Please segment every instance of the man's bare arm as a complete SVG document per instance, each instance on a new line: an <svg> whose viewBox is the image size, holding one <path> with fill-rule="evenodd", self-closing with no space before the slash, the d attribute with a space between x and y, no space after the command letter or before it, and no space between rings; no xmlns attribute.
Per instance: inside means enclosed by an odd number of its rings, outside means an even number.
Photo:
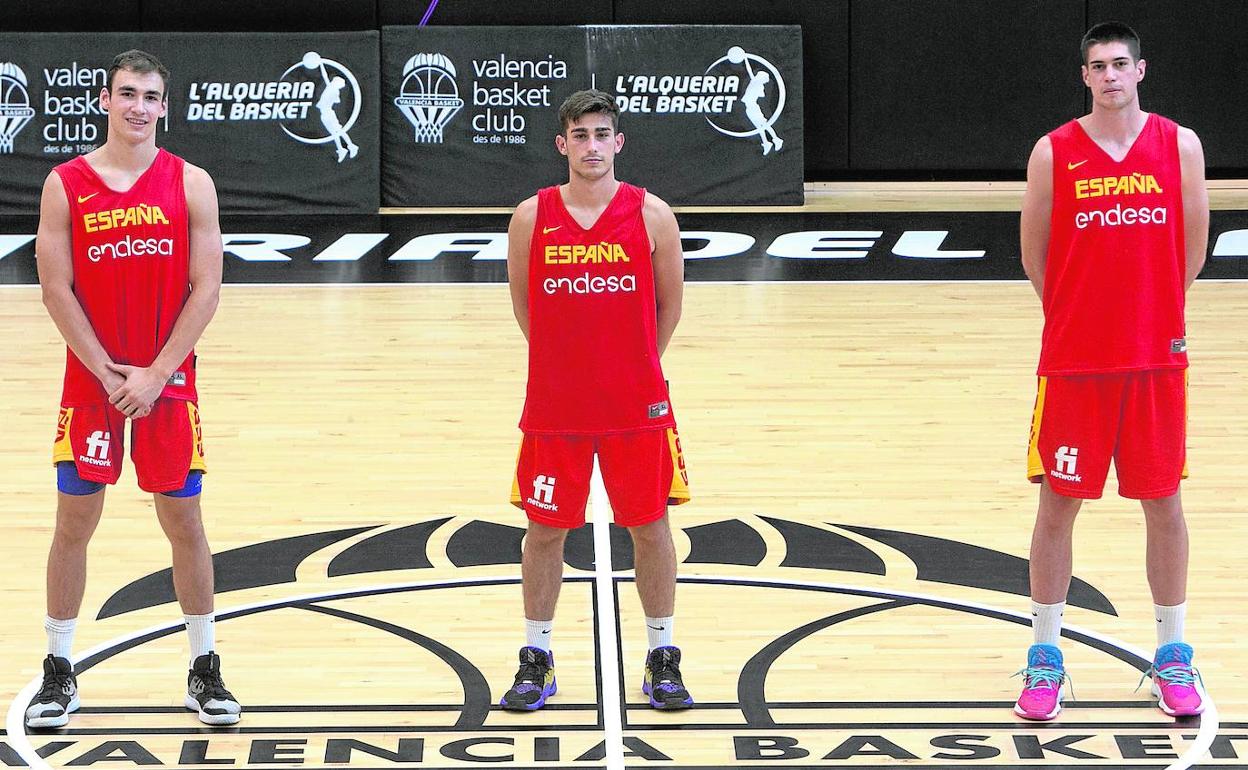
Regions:
<svg viewBox="0 0 1248 770"><path fill-rule="evenodd" d="M684 261L679 228L675 216L668 204L652 194L647 194L643 212L648 232L653 244L653 269L656 297L658 353L662 356L681 317L683 297L683 273Z"/></svg>
<svg viewBox="0 0 1248 770"><path fill-rule="evenodd" d="M1028 163L1026 192L1023 200L1020 224L1020 242L1023 267L1038 296L1043 297L1047 250L1050 236L1053 195L1053 155L1051 143L1047 136L1041 138L1034 147Z"/></svg>
<svg viewBox="0 0 1248 770"><path fill-rule="evenodd" d="M112 361L100 342L73 290L74 283L69 203L60 176L53 171L46 179L41 196L40 216L36 240L37 267L43 302L50 316L73 353L102 383L107 393L112 394L122 383L124 378L107 367Z"/></svg>
<svg viewBox="0 0 1248 770"><path fill-rule="evenodd" d="M520 203L517 207L510 221L508 229L508 251L507 262L509 286L515 317L525 338L529 340L529 316L528 297L530 245L537 213L537 199L535 195Z"/></svg>
<svg viewBox="0 0 1248 770"><path fill-rule="evenodd" d="M1209 231L1209 204L1205 173L1205 162L1201 142L1192 130L1179 127L1178 140L1181 167L1185 246L1185 290L1191 286L1204 265L1207 251Z"/></svg>

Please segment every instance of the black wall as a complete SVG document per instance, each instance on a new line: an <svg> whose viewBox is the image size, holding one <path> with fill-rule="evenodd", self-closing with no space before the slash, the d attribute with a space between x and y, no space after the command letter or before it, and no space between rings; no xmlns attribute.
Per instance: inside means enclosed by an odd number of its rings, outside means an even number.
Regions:
<svg viewBox="0 0 1248 770"><path fill-rule="evenodd" d="M1204 142L1210 177L1248 176L1248 145L1242 127L1248 124L1248 66L1243 65L1241 51L1248 34L1248 5L1241 0L672 0L585 0L573 4L539 0L440 0L428 22L433 25L669 24L673 23L800 24L803 28L807 180L906 178L1020 178L1031 146L1042 133L1087 110L1087 99L1079 74L1078 42L1083 31L1094 22L1117 18L1133 25L1142 36L1148 71L1141 90L1143 108L1165 114L1196 130ZM160 30L165 31L292 31L377 29L386 24L418 24L432 0L112 0L6 0L0 3L0 29L12 31Z"/></svg>
<svg viewBox="0 0 1248 770"><path fill-rule="evenodd" d="M1145 79L1140 86L1144 109L1159 112L1196 131L1202 140L1211 176L1248 176L1248 65L1244 60L1244 49L1248 36L1248 5L1240 0L1191 0L1181 3L1152 0L1088 0L1089 24L1119 18L1133 25L1142 38L1142 57L1147 63Z"/></svg>
<svg viewBox="0 0 1248 770"><path fill-rule="evenodd" d="M803 77L814 81L805 80L804 116L806 175L807 180L843 178L850 167L850 147L849 36L850 0L677 0L666 2L647 0L615 0L615 23L628 24L726 23L749 24L800 24L803 29Z"/></svg>
<svg viewBox="0 0 1248 770"><path fill-rule="evenodd" d="M1002 2L998 0L855 0L850 38L850 139L852 168L873 171L900 171L926 168L956 170L1023 169L1032 146L1040 135L1083 111L1083 87L1078 78L1078 43L1084 31L1083 0L1046 0L1042 2Z"/></svg>
<svg viewBox="0 0 1248 770"><path fill-rule="evenodd" d="M578 0L574 2L561 2L549 0L441 0L430 19L429 24L448 25L554 25L603 24L617 23L613 9L613 0ZM417 25L428 9L431 0L377 0L381 23L385 25ZM713 23L746 23L728 20L721 15Z"/></svg>

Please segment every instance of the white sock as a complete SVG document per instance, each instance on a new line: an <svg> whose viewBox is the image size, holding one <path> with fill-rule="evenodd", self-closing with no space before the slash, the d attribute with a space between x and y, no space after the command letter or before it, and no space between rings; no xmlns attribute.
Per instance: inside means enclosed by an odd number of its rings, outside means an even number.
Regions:
<svg viewBox="0 0 1248 770"><path fill-rule="evenodd" d="M189 638L192 667L195 659L215 650L215 631L214 612L202 615L183 614Z"/></svg>
<svg viewBox="0 0 1248 770"><path fill-rule="evenodd" d="M673 646L673 638L674 616L655 618L647 616L646 621L649 650L653 650L659 647Z"/></svg>
<svg viewBox="0 0 1248 770"><path fill-rule="evenodd" d="M1157 646L1183 641L1186 606L1186 602L1172 606L1154 605L1155 616L1157 623Z"/></svg>
<svg viewBox="0 0 1248 770"><path fill-rule="evenodd" d="M64 619L56 619L49 616L45 616L44 626L48 640L48 653L56 657L70 659L73 639L76 627L76 618Z"/></svg>
<svg viewBox="0 0 1248 770"><path fill-rule="evenodd" d="M550 652L551 648L551 638L553 627L553 620L537 621L525 618L526 645Z"/></svg>
<svg viewBox="0 0 1248 770"><path fill-rule="evenodd" d="M1047 604L1036 603L1033 599L1031 607L1033 631L1035 644L1046 644L1055 646L1059 644L1062 619L1066 602Z"/></svg>

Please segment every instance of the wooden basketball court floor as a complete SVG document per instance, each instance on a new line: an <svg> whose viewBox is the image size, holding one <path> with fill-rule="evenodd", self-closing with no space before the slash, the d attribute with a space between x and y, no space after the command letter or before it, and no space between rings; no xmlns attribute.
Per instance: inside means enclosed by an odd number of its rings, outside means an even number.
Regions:
<svg viewBox="0 0 1248 770"><path fill-rule="evenodd" d="M218 315L198 347L206 447L205 518L218 566L218 643L228 684L248 710L237 728L207 729L182 707L186 660L179 610L166 591L169 551L130 469L112 490L94 542L76 645L84 707L65 730L29 735L20 727L20 692L36 678L44 648L44 563L53 520L54 488L49 459L64 354L35 287L0 287L0 508L5 622L0 629L0 691L10 712L0 762L16 766L35 749L53 766L550 767L603 766L601 691L608 676L621 686L625 762L630 766L856 767L866 765L1064 767L1248 766L1248 657L1244 637L1248 488L1248 378L1244 378L1248 282L1199 282L1189 294L1191 479L1183 487L1192 541L1188 631L1216 713L1178 723L1155 710L1137 680L1154 641L1138 504L1116 497L1112 472L1104 499L1085 505L1076 535L1077 594L1064 644L1076 698L1055 724L1026 724L1010 712L1030 631L1023 620L1027 550L1037 491L1022 478L1041 319L1033 289L1025 283L690 283L683 318L665 358L695 500L671 512L681 563L676 635L697 709L675 713L651 712L639 690L646 639L623 540L617 541L614 608L596 599L587 536L571 552L553 638L560 691L543 712L518 715L488 708L509 684L523 637L518 556L521 514L508 505L526 356L503 285L225 286ZM596 657L616 644L623 671L603 671ZM618 616L619 639L602 637Z"/></svg>

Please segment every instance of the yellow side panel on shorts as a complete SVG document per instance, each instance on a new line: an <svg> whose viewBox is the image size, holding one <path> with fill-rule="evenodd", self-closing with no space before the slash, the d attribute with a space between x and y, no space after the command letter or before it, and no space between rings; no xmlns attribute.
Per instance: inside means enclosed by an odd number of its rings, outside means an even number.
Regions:
<svg viewBox="0 0 1248 770"><path fill-rule="evenodd" d="M1047 377L1038 377L1037 392L1034 408L1028 447L1027 464L1027 476L1029 480L1036 480L1044 476L1045 472L1038 448L1038 442L1044 407L1045 395L1047 384Z"/></svg>
<svg viewBox="0 0 1248 770"><path fill-rule="evenodd" d="M74 461L74 455L70 438L70 426L74 411L72 407L62 407L59 414L56 434L53 447L52 460L53 464L65 461Z"/></svg>
<svg viewBox="0 0 1248 770"><path fill-rule="evenodd" d="M673 464L673 478L668 497L668 505L678 505L691 501L691 495L688 483L688 477L678 434L669 427L666 431Z"/></svg>
<svg viewBox="0 0 1248 770"><path fill-rule="evenodd" d="M518 481L519 462L524 440L522 436L520 449L519 447L517 451L516 468L513 474L513 483L510 498L511 504L519 508L523 509L523 504Z"/></svg>
<svg viewBox="0 0 1248 770"><path fill-rule="evenodd" d="M192 441L191 462L188 470L197 470L207 473L204 455L202 432L202 426L197 406L193 403L187 400L188 416L190 423Z"/></svg>
<svg viewBox="0 0 1248 770"><path fill-rule="evenodd" d="M1189 402L1189 375L1190 369L1184 369L1184 398L1185 424L1184 435L1186 439L1190 411L1188 406ZM1186 453L1186 443L1185 441L1184 454L1184 463L1181 471L1180 480L1186 480L1189 476L1189 471Z"/></svg>

